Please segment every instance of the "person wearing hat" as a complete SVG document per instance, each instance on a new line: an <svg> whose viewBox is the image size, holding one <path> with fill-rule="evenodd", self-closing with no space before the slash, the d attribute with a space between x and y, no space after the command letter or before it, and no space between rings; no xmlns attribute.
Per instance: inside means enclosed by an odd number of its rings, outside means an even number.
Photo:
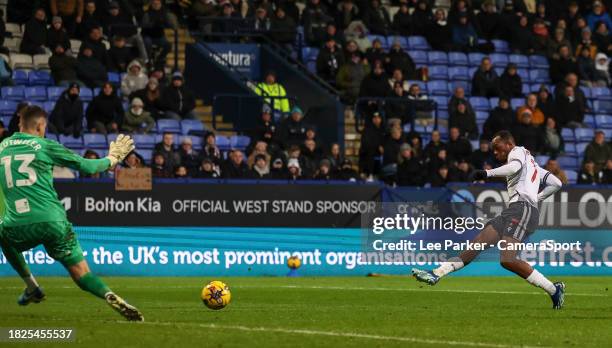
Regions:
<svg viewBox="0 0 612 348"><path fill-rule="evenodd" d="M400 69L402 73L404 78L408 80L415 79L417 74L416 71L416 66L414 62L408 53L401 47L401 43L397 40L395 40L391 47L387 56L386 65L386 69L387 73L393 73L393 70Z"/></svg>
<svg viewBox="0 0 612 348"><path fill-rule="evenodd" d="M272 105L273 110L282 112L283 113L287 113L290 111L289 100L285 98L287 95L285 88L277 82L276 77L276 72L270 71L266 73L264 81L259 83L255 86L254 91L257 95L267 97L265 96L274 97L273 99L268 98L264 98L265 103Z"/></svg>
<svg viewBox="0 0 612 348"><path fill-rule="evenodd" d="M277 157L273 159L272 159L270 167L270 172L268 176L268 179L273 180L287 180L288 178L288 173L287 168L285 168L284 162L282 158L281 157Z"/></svg>
<svg viewBox="0 0 612 348"><path fill-rule="evenodd" d="M605 10L601 1L598 0L593 2L592 12L587 15L586 19L589 27L594 31L598 22L603 22L607 27L609 31L612 31L612 19L609 14Z"/></svg>
<svg viewBox="0 0 612 348"><path fill-rule="evenodd" d="M121 81L121 92L124 97L128 97L132 93L139 90L145 88L148 82L148 78L142 66L138 60L134 60L127 66L127 74L124 75Z"/></svg>
<svg viewBox="0 0 612 348"><path fill-rule="evenodd" d="M47 30L46 15L44 9L40 8L35 10L34 14L31 18L25 25L22 40L20 44L20 53L33 55L46 53L45 46L47 42Z"/></svg>
<svg viewBox="0 0 612 348"><path fill-rule="evenodd" d="M136 98L140 98L143 102L145 111L149 112L153 118L157 120L163 116L160 110L160 102L161 90L157 79L153 77L150 77L147 82L147 84L145 87L130 94L129 99L130 101Z"/></svg>
<svg viewBox="0 0 612 348"><path fill-rule="evenodd" d="M344 159L341 166L340 170L337 175L336 177L338 180L349 181L354 182L359 181L359 175L356 170L353 169L353 167L352 163L350 159Z"/></svg>
<svg viewBox="0 0 612 348"><path fill-rule="evenodd" d="M81 84L83 82L78 81L77 70L78 62L76 58L66 52L64 47L62 45L58 45L53 49L53 53L48 61L52 76L57 86L67 86L71 83L74 82Z"/></svg>
<svg viewBox="0 0 612 348"><path fill-rule="evenodd" d="M49 4L52 16L59 16L61 17L69 35L74 35L76 29L76 25L81 23L83 18L84 6L84 0L50 0Z"/></svg>
<svg viewBox="0 0 612 348"><path fill-rule="evenodd" d="M458 23L452 27L452 41L455 48L457 50L468 52L472 51L478 44L478 36L474 26L470 23L468 15L464 12L460 12L457 16L458 16Z"/></svg>
<svg viewBox="0 0 612 348"><path fill-rule="evenodd" d="M322 159L319 163L316 173L313 178L315 180L328 181L333 179L334 177L331 168L331 162L327 159Z"/></svg>
<svg viewBox="0 0 612 348"><path fill-rule="evenodd" d="M108 78L107 71L105 65L98 60L94 55L93 47L85 41L81 46L79 55L77 59L77 73L78 79L84 83L87 87L91 88L102 87Z"/></svg>
<svg viewBox="0 0 612 348"><path fill-rule="evenodd" d="M509 63L506 67L500 78L500 95L507 96L511 98L518 98L523 97L522 86L523 86L521 77L518 73L517 66L515 63Z"/></svg>
<svg viewBox="0 0 612 348"><path fill-rule="evenodd" d="M538 153L541 146L541 136L539 128L532 123L533 115L532 111L529 109L521 109L519 116L519 121L513 128L511 132L515 139L517 145L523 146L532 153Z"/></svg>
<svg viewBox="0 0 612 348"><path fill-rule="evenodd" d="M298 106L294 106L291 111L290 116L283 121L279 130L279 138L283 146L286 148L290 147L292 145L301 145L305 139L305 135L307 127L306 123L303 120L303 112Z"/></svg>
<svg viewBox="0 0 612 348"><path fill-rule="evenodd" d="M134 98L131 102L130 108L125 112L121 129L128 132L133 133L139 133L146 134L150 132L155 126L155 120L151 117L150 113L144 110L144 104L142 100L138 98Z"/></svg>
<svg viewBox="0 0 612 348"><path fill-rule="evenodd" d="M194 178L209 179L214 179L219 177L219 175L215 169L215 165L212 159L208 158L209 157L204 157L201 162L200 166L198 170L194 176Z"/></svg>
<svg viewBox="0 0 612 348"><path fill-rule="evenodd" d="M111 83L105 83L100 92L92 101L87 108L86 112L87 124L88 129L93 133L107 134L108 132L114 133L118 132L119 126L122 122L124 112L121 99L117 94L114 87Z"/></svg>
<svg viewBox="0 0 612 348"><path fill-rule="evenodd" d="M71 135L75 137L80 137L82 133L83 104L79 96L80 92L80 86L76 83L71 83L65 91L59 97L49 117L49 125L48 125L50 133L61 134L66 136Z"/></svg>
<svg viewBox="0 0 612 348"><path fill-rule="evenodd" d="M184 85L183 75L179 71L173 73L170 85L162 90L160 98L160 104L161 108L164 113L164 118L170 118L178 120L187 119L197 119L196 115L194 111L195 107L195 98L192 92L187 88Z"/></svg>
<svg viewBox="0 0 612 348"><path fill-rule="evenodd" d="M189 176L194 176L196 173L200 165L201 157L200 153L193 148L193 142L191 137L186 136L181 139L181 145L178 152L179 152L180 160L181 165L185 166L187 170Z"/></svg>
<svg viewBox="0 0 612 348"><path fill-rule="evenodd" d="M424 171L424 167L421 162L413 152L411 145L406 143L401 145L398 157L398 162L396 175L393 181L399 186L422 186L424 183L424 179L423 175Z"/></svg>
<svg viewBox="0 0 612 348"><path fill-rule="evenodd" d="M316 60L316 70L318 75L323 79L327 81L334 81L341 65L344 64L344 58L342 50L336 43L334 37L330 36L321 50L320 50Z"/></svg>
<svg viewBox="0 0 612 348"><path fill-rule="evenodd" d="M51 24L47 32L47 38L46 45L48 49L53 50L58 45L63 46L65 50L69 50L71 47L70 39L65 29L62 24L62 18L58 16L53 16Z"/></svg>
<svg viewBox="0 0 612 348"><path fill-rule="evenodd" d="M289 174L289 180L293 181L302 179L301 172L301 167L298 159L296 158L290 158L287 165L288 170Z"/></svg>
<svg viewBox="0 0 612 348"><path fill-rule="evenodd" d="M254 162L251 169L249 177L253 179L267 179L270 173L270 169L268 159L265 154L257 154L254 158Z"/></svg>
<svg viewBox="0 0 612 348"><path fill-rule="evenodd" d="M580 43L576 47L575 56L578 57L582 55L582 51L586 48L589 52L589 58L594 59L596 55L597 51L597 46L592 40L592 30L588 27L584 27L581 32L581 39Z"/></svg>
<svg viewBox="0 0 612 348"><path fill-rule="evenodd" d="M612 81L609 71L610 61L609 57L604 53L597 53L595 60L595 70L596 68L595 77L595 81L594 86L604 87L609 86Z"/></svg>

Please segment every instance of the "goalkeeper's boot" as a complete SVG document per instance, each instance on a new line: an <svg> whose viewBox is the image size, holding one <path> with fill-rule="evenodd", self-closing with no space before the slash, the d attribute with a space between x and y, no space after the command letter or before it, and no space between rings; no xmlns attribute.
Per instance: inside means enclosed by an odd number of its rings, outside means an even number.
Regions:
<svg viewBox="0 0 612 348"><path fill-rule="evenodd" d="M412 270L412 274L414 278L416 278L417 281L426 283L433 286L433 285L437 284L440 279L441 278L437 276L431 271L427 271L414 268Z"/></svg>
<svg viewBox="0 0 612 348"><path fill-rule="evenodd" d="M37 287L36 289L31 292L28 292L27 287L22 294L18 299L18 304L22 306L25 306L31 303L39 303L46 299L46 295L41 287Z"/></svg>
<svg viewBox="0 0 612 348"><path fill-rule="evenodd" d="M553 303L553 309L560 309L562 308L564 304L565 288L565 284L562 282L558 282L554 283L555 287L556 287L556 291L554 295L550 295Z"/></svg>
<svg viewBox="0 0 612 348"><path fill-rule="evenodd" d="M123 299L117 295L113 293L108 293L105 297L106 302L116 311L125 318L129 321L144 321L144 318L141 312L135 307L129 304Z"/></svg>

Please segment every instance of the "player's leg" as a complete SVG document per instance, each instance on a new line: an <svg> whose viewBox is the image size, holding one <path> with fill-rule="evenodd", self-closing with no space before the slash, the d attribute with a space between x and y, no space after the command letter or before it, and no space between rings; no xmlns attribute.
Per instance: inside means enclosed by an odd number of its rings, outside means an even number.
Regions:
<svg viewBox="0 0 612 348"><path fill-rule="evenodd" d="M472 262L482 251L476 250L465 250L457 257L450 258L445 262L441 262L439 267L431 271L427 271L414 268L412 271L414 277L419 281L434 285L443 277L462 268ZM499 234L493 226L492 224L488 224L471 242L474 243L483 243L486 245L496 244L500 239Z"/></svg>

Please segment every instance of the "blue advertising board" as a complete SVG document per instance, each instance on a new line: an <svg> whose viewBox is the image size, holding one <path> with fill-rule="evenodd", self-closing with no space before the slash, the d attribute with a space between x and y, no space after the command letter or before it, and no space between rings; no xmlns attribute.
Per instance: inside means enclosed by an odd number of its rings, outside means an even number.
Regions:
<svg viewBox="0 0 612 348"><path fill-rule="evenodd" d="M240 72L248 77L252 80L260 80L261 78L260 48L255 44L251 44L213 43L209 43L208 46L214 50L217 54L210 53L211 58L212 58L220 64L225 66L229 64Z"/></svg>

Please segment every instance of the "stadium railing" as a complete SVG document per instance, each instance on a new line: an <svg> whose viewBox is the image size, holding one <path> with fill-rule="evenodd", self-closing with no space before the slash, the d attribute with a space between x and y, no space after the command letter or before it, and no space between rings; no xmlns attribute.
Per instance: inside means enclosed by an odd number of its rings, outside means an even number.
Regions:
<svg viewBox="0 0 612 348"><path fill-rule="evenodd" d="M376 112L380 114L383 120L383 124L387 123L386 108L390 103L401 103L412 104L411 106L418 111L431 111L433 118L433 124L431 127L427 126L423 127L423 132L428 132L431 130L437 130L439 122L437 103L432 100L425 100L417 101L399 97L359 97L354 105L355 121L355 132L360 133L366 124L366 117ZM413 116L408 124L411 131L419 131L417 126L415 124L415 117Z"/></svg>

